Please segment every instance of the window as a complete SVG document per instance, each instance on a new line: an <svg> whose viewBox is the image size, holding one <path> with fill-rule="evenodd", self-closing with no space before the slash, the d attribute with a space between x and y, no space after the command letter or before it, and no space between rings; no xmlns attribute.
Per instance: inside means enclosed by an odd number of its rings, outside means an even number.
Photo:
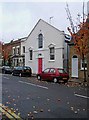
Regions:
<svg viewBox="0 0 89 120"><path fill-rule="evenodd" d="M31 50L29 50L30 56L30 60L32 60L33 55L33 51Z"/></svg>
<svg viewBox="0 0 89 120"><path fill-rule="evenodd" d="M82 59L81 62L81 69L84 69L84 63ZM87 69L87 62L85 58L85 69Z"/></svg>
<svg viewBox="0 0 89 120"><path fill-rule="evenodd" d="M65 73L65 71L61 69L58 69L58 72L61 73Z"/></svg>
<svg viewBox="0 0 89 120"><path fill-rule="evenodd" d="M40 34L38 36L38 48L43 48L43 36L44 35Z"/></svg>
<svg viewBox="0 0 89 120"><path fill-rule="evenodd" d="M17 50L17 54L20 54L20 48L18 46Z"/></svg>
<svg viewBox="0 0 89 120"><path fill-rule="evenodd" d="M50 50L50 60L54 60L55 58L55 51L54 47L51 47Z"/></svg>
<svg viewBox="0 0 89 120"><path fill-rule="evenodd" d="M15 55L16 51L14 47L13 50L13 55Z"/></svg>
<svg viewBox="0 0 89 120"><path fill-rule="evenodd" d="M44 73L48 73L50 69L48 68L44 70Z"/></svg>
<svg viewBox="0 0 89 120"><path fill-rule="evenodd" d="M25 46L23 46L23 53L25 53Z"/></svg>
<svg viewBox="0 0 89 120"><path fill-rule="evenodd" d="M50 73L55 73L55 69L50 69Z"/></svg>

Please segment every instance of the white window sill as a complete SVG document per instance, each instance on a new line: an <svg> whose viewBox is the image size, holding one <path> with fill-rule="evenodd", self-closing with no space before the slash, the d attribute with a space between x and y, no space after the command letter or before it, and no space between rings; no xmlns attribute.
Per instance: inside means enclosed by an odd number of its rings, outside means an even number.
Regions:
<svg viewBox="0 0 89 120"><path fill-rule="evenodd" d="M55 62L55 60L49 60L49 62Z"/></svg>
<svg viewBox="0 0 89 120"><path fill-rule="evenodd" d="M29 60L29 62L33 62L33 60Z"/></svg>
<svg viewBox="0 0 89 120"><path fill-rule="evenodd" d="M79 69L82 71L84 71L84 69L84 68ZM86 68L85 68L86 71L88 69Z"/></svg>

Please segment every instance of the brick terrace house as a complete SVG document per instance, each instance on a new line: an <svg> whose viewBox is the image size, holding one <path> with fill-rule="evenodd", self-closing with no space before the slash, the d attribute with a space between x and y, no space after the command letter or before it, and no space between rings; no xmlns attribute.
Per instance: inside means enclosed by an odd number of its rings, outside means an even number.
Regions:
<svg viewBox="0 0 89 120"><path fill-rule="evenodd" d="M87 75L88 79L87 77L88 81L88 87L89 85L89 52L87 56L87 62L88 60L87 65L88 63L87 67L88 71L87 69L88 73L87 71L88 74ZM87 3L87 13L89 16L89 0ZM88 41L88 47L89 45L89 39Z"/></svg>
<svg viewBox="0 0 89 120"><path fill-rule="evenodd" d="M83 72L84 68L83 62L82 61L79 55L76 54L76 51L74 46L74 42L72 40L69 44L70 48L69 62L69 68L70 78L80 78L78 79L83 80L84 76ZM85 63L86 69L85 67L86 71L86 75L87 73L87 58L86 61L86 65Z"/></svg>
<svg viewBox="0 0 89 120"><path fill-rule="evenodd" d="M26 37L19 39L11 42L12 50L12 57L11 55L12 62L12 66L21 66L25 65L25 47L24 42L26 39Z"/></svg>
<svg viewBox="0 0 89 120"><path fill-rule="evenodd" d="M79 78L79 80L84 80L84 65L83 61L77 53L76 55L76 52L73 40L71 40L70 44L69 42L70 50L69 64L70 78ZM88 77L89 73L87 69L89 69L89 62L88 64L89 60L89 52L85 57L85 66L87 81L88 79ZM87 23L88 20L89 22L89 20L88 18L85 24Z"/></svg>
<svg viewBox="0 0 89 120"><path fill-rule="evenodd" d="M2 45L2 65L11 65L11 57L12 51L11 53L12 50L11 43L6 43Z"/></svg>
<svg viewBox="0 0 89 120"><path fill-rule="evenodd" d="M5 65L14 66L12 67L17 66L21 66L25 65L25 41L26 37L25 37L20 39L13 41L15 40L11 40L9 43L5 43L2 47L2 50L3 62L2 61L3 65Z"/></svg>

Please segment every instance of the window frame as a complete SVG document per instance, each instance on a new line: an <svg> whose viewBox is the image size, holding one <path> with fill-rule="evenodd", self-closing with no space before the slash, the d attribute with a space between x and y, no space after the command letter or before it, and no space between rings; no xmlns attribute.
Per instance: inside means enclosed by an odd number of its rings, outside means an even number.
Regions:
<svg viewBox="0 0 89 120"><path fill-rule="evenodd" d="M23 53L25 53L25 46L23 46Z"/></svg>
<svg viewBox="0 0 89 120"><path fill-rule="evenodd" d="M84 70L83 64L83 60L81 59L80 63L81 65L81 70ZM87 64L87 60L85 58L85 70L87 70L87 66L86 68Z"/></svg>
<svg viewBox="0 0 89 120"><path fill-rule="evenodd" d="M33 59L33 50L31 49L29 49L29 53L30 61L34 60Z"/></svg>
<svg viewBox="0 0 89 120"><path fill-rule="evenodd" d="M43 47L43 34L41 32L38 36L38 49L42 49Z"/></svg>
<svg viewBox="0 0 89 120"><path fill-rule="evenodd" d="M54 61L55 59L55 47L53 46L49 48L50 60L50 61Z"/></svg>

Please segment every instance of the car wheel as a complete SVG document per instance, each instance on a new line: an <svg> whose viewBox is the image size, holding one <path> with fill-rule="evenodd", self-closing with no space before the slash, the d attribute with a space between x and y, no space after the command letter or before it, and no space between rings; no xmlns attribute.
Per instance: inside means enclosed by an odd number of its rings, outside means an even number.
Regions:
<svg viewBox="0 0 89 120"><path fill-rule="evenodd" d="M58 79L57 78L53 78L53 82L56 83L58 82Z"/></svg>
<svg viewBox="0 0 89 120"><path fill-rule="evenodd" d="M19 77L22 77L22 74L20 72Z"/></svg>
<svg viewBox="0 0 89 120"><path fill-rule="evenodd" d="M37 77L38 80L41 80L41 76L39 74Z"/></svg>

